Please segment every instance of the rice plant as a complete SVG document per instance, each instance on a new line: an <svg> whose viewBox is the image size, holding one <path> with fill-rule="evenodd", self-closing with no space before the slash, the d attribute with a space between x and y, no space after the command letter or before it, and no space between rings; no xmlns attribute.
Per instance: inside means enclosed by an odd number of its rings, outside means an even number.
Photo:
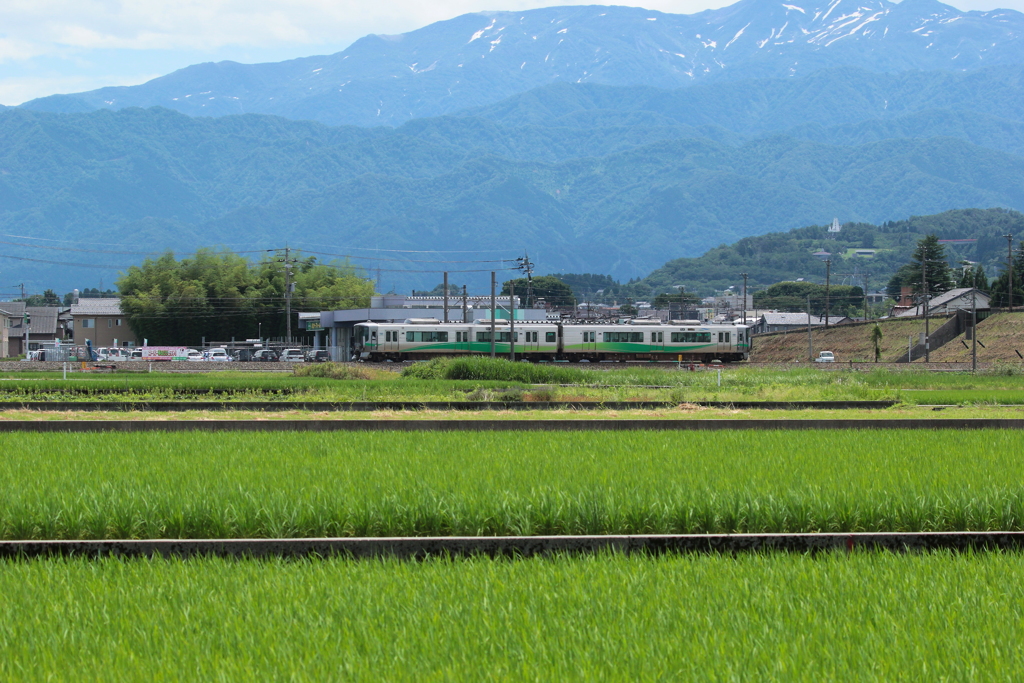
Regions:
<svg viewBox="0 0 1024 683"><path fill-rule="evenodd" d="M23 434L3 436L7 455L0 462L0 538L300 537L309 536L484 535L844 531L1024 530L1024 462L1019 458L1024 435L1011 430L921 432L889 431L674 433L669 432L545 433L219 433Z"/></svg>
<svg viewBox="0 0 1024 683"><path fill-rule="evenodd" d="M8 680L114 679L119 680L587 680L606 681L723 680L1018 680L1024 672L1024 556L1017 554L894 554L854 552L820 556L780 555L627 557L618 555L521 560L344 561L102 560L0 562L0 676Z"/></svg>

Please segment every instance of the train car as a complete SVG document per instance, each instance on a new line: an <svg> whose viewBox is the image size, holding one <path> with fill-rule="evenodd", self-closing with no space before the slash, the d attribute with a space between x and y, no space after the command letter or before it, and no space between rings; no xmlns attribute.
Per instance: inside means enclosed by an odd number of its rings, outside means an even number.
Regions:
<svg viewBox="0 0 1024 683"><path fill-rule="evenodd" d="M513 330L507 321L495 321L494 350L497 355L508 356L513 347L518 358L533 361L578 361L679 360L688 362L739 361L749 358L750 332L748 326L729 324L705 324L683 321L662 324L637 321L625 324L554 323L526 321L516 323ZM477 321L473 323L442 323L434 319L411 319L401 323L360 323L355 326L356 354L361 360L378 361L424 360L429 358L489 354L491 350L491 326L489 321Z"/></svg>

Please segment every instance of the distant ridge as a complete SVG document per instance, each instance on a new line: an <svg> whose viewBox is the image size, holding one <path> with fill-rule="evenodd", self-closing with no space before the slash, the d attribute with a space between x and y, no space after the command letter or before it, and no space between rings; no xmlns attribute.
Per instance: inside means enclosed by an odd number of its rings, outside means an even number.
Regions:
<svg viewBox="0 0 1024 683"><path fill-rule="evenodd" d="M162 106L193 115L215 116L245 113L265 113L332 124L395 125L414 118L450 114L469 107L484 106L552 82L636 85L669 88L722 80L802 76L824 68L855 66L873 72L968 70L1003 64L1024 64L1024 14L1009 10L963 12L933 0L841 0L787 3L776 0L743 0L725 8L681 16L633 7L580 6L469 14L396 36L368 35L340 53L266 64L210 63L191 66L138 86L112 87L83 93L45 97L22 105L31 110L68 113L139 106Z"/></svg>

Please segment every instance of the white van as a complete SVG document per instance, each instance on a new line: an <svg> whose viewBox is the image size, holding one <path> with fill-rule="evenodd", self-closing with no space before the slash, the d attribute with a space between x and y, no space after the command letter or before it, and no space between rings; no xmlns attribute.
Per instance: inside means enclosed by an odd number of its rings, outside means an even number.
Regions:
<svg viewBox="0 0 1024 683"><path fill-rule="evenodd" d="M95 350L98 360L103 361L125 361L130 359L130 349L117 347L101 347Z"/></svg>

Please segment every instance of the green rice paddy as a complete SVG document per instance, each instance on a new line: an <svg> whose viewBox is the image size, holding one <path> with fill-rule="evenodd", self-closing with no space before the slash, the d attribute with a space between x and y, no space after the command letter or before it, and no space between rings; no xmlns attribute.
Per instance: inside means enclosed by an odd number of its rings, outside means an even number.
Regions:
<svg viewBox="0 0 1024 683"><path fill-rule="evenodd" d="M1018 554L930 554L926 555L858 554L628 557L608 556L521 560L343 561L232 561L211 559L182 561L43 561L0 562L0 676L7 680L381 680L766 681L1019 680L1024 670L1024 557Z"/></svg>
<svg viewBox="0 0 1024 683"><path fill-rule="evenodd" d="M1009 431L892 431L673 433L669 432L545 433L223 433L23 434L3 436L5 456L0 462L0 539L366 536L969 530L1024 530L1024 433Z"/></svg>

